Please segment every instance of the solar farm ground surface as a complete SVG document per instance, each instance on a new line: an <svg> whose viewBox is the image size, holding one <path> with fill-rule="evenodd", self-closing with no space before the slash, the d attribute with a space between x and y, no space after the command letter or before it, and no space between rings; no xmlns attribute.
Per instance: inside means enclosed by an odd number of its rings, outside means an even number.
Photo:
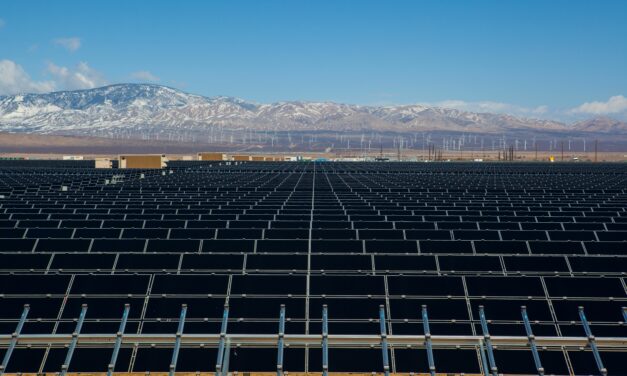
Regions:
<svg viewBox="0 0 627 376"><path fill-rule="evenodd" d="M535 336L586 337L577 308L583 307L595 337L627 337L623 307L627 306L627 164L318 163L254 162L227 165L204 162L173 161L166 170L97 170L80 161L41 161L41 167L0 167L0 331L6 336L14 332L26 303L31 306L21 334L72 334L84 304L88 307L80 334L116 333L125 304L131 305L125 334L176 334L182 305L187 305L184 334L219 334L225 304L229 307L228 334L277 334L280 305L286 305L285 334L321 334L323 305L328 306L329 335L380 335L379 306L384 308L387 335L424 335L421 307L427 305L432 335L482 336L479 306L484 306L491 336L526 336L520 306L526 307ZM7 366L6 372L60 372L68 351L64 346L17 346ZM546 374L599 374L590 346L578 348L540 348L539 354ZM172 346L122 346L115 367L116 372L168 372ZM383 372L381 348L329 348L330 372ZM434 346L436 372L480 373L483 369L477 347ZM231 345L230 371L271 372L277 369L277 346L265 348ZM500 374L537 374L531 349L497 346L493 354ZM217 354L215 346L184 346L179 350L177 372L214 372ZM429 369L425 347L390 347L390 371L396 373L426 373ZM69 372L107 372L112 347L92 348L78 345L69 364ZM321 348L286 347L283 370L293 372L322 372ZM627 347L600 350L600 356L610 375L627 375Z"/></svg>

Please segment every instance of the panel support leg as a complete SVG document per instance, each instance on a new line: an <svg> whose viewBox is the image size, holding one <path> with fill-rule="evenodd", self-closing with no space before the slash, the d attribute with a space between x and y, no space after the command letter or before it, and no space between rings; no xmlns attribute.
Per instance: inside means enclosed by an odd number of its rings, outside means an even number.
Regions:
<svg viewBox="0 0 627 376"><path fill-rule="evenodd" d="M283 365L284 345L285 323L285 306L283 303L280 307L279 330L278 335L277 358L277 376L283 376Z"/></svg>
<svg viewBox="0 0 627 376"><path fill-rule="evenodd" d="M322 368L323 376L328 376L329 365L328 350L328 309L326 303L323 307L322 318L323 319L322 326Z"/></svg>
<svg viewBox="0 0 627 376"><path fill-rule="evenodd" d="M430 330L428 317L427 306L422 304L422 312L423 326L425 338L425 342L427 353L429 367L429 371L431 376L435 376L436 370L434 360Z"/></svg>
<svg viewBox="0 0 627 376"><path fill-rule="evenodd" d="M4 374L10 360L12 353L16 346L23 327L29 312L30 308L29 304L25 304L20 319L14 332L12 335L11 341L6 353L0 366L0 376Z"/></svg>
<svg viewBox="0 0 627 376"><path fill-rule="evenodd" d="M80 333L86 315L87 309L87 305L83 303L80 315L75 330L72 334L72 339L70 344L68 350L65 360L62 366L61 376L66 376L69 368L72 357L78 341L78 337Z"/></svg>
<svg viewBox="0 0 627 376"><path fill-rule="evenodd" d="M490 367L490 371L493 376L498 376L498 369L495 362L494 354L490 336L484 310L484 306L480 304L479 308L479 312L484 339L487 349L488 360Z"/></svg>
<svg viewBox="0 0 627 376"><path fill-rule="evenodd" d="M181 338L184 328L185 321L187 309L187 305L183 303L181 310L180 317L177 330L176 335L175 343L173 351L172 358L169 369L169 376L175 376L176 367L181 343Z"/></svg>
<svg viewBox="0 0 627 376"><path fill-rule="evenodd" d="M481 362L484 376L490 376L490 373L487 360L487 356L485 352L485 349L483 339L479 340L479 346Z"/></svg>
<svg viewBox="0 0 627 376"><path fill-rule="evenodd" d="M116 334L116 338L112 355L111 360L109 363L108 368L107 376L113 376L113 374L117 360L123 337L123 336L128 318L130 309L130 305L125 303L122 319L119 328L118 332Z"/></svg>
<svg viewBox="0 0 627 376"><path fill-rule="evenodd" d="M224 308L222 321L220 333L220 338L217 357L216 366L215 376L221 376L223 370L225 349L228 320L229 310L228 306L225 306Z"/></svg>
<svg viewBox="0 0 627 376"><path fill-rule="evenodd" d="M230 339L226 339L224 358L223 363L222 372L221 376L228 376L229 371L230 361L231 344Z"/></svg>
<svg viewBox="0 0 627 376"><path fill-rule="evenodd" d="M381 344L383 361L384 375L389 376L390 372L387 336L385 310L383 305L381 305L379 311L380 322L381 340Z"/></svg>
<svg viewBox="0 0 627 376"><path fill-rule="evenodd" d="M598 368L601 375L607 375L607 370L604 366L597 347L595 338L591 331L590 327L584 312L584 307L580 306L579 308L579 315L586 334L588 338L588 343L592 351Z"/></svg>
<svg viewBox="0 0 627 376"><path fill-rule="evenodd" d="M534 335L532 330L526 309L526 306L521 306L521 313L528 338L537 371L539 376L544 376L544 369L541 363L540 357L537 348Z"/></svg>

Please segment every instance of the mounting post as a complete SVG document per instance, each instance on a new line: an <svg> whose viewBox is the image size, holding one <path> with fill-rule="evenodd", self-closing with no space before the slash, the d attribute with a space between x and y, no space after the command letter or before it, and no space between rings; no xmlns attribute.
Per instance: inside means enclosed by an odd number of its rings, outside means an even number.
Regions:
<svg viewBox="0 0 627 376"><path fill-rule="evenodd" d="M22 314L15 330L12 336L10 344L6 352L1 365L0 366L0 375L3 375L10 360L12 354L17 344L20 334L29 312L30 308L29 304L25 304L23 310Z"/></svg>
<svg viewBox="0 0 627 376"><path fill-rule="evenodd" d="M498 368L496 367L491 339L488 329L487 321L485 316L484 307L483 305L479 305L479 312L481 323L482 331L484 336L484 340L487 348L488 359L490 367L490 371L493 376L498 376Z"/></svg>
<svg viewBox="0 0 627 376"><path fill-rule="evenodd" d="M231 345L231 341L228 337L226 340L224 357L221 376L228 376L229 372L230 360Z"/></svg>
<svg viewBox="0 0 627 376"><path fill-rule="evenodd" d="M181 343L181 338L184 328L185 321L187 309L187 305L183 303L181 310L180 317L177 330L176 335L175 343L173 351L172 358L169 369L169 376L175 376L176 367Z"/></svg>
<svg viewBox="0 0 627 376"><path fill-rule="evenodd" d="M388 346L386 328L385 310L383 305L380 305L379 314L380 322L381 340L381 344L383 360L384 375L389 376L390 372L388 352Z"/></svg>
<svg viewBox="0 0 627 376"><path fill-rule="evenodd" d="M216 365L216 369L215 376L221 376L224 362L225 346L226 336L228 321L229 310L228 305L225 305L223 315L220 334L220 338L217 357Z"/></svg>
<svg viewBox="0 0 627 376"><path fill-rule="evenodd" d="M544 376L544 369L542 366L540 358L535 341L535 337L532 330L526 309L526 306L521 306L521 313L529 342L537 371L539 376Z"/></svg>
<svg viewBox="0 0 627 376"><path fill-rule="evenodd" d="M479 342L480 357L482 362L482 367L484 376L490 376L490 373L487 361L487 357L485 351L484 343L482 339L480 339Z"/></svg>
<svg viewBox="0 0 627 376"><path fill-rule="evenodd" d="M285 323L285 305L281 303L280 310L279 327L277 353L277 376L283 376L283 365L284 345Z"/></svg>
<svg viewBox="0 0 627 376"><path fill-rule="evenodd" d="M75 330L72 334L72 339L70 344L68 350L65 360L62 366L61 376L66 376L72 357L78 341L78 337L80 333L86 315L87 309L87 304L83 304L81 310L81 311Z"/></svg>
<svg viewBox="0 0 627 376"><path fill-rule="evenodd" d="M428 318L427 305L422 305L422 315L424 332L428 361L429 367L429 371L431 376L435 376L436 370L434 362L430 329L429 324Z"/></svg>
<svg viewBox="0 0 627 376"><path fill-rule="evenodd" d="M322 326L322 368L323 376L328 376L329 363L328 352L328 309L326 304L323 305L322 318L323 319Z"/></svg>
<svg viewBox="0 0 627 376"><path fill-rule="evenodd" d="M121 345L130 309L130 304L125 304L121 323L120 324L118 332L116 334L116 338L112 355L111 360L109 363L108 368L107 376L113 376L113 371L114 373L115 366Z"/></svg>
<svg viewBox="0 0 627 376"><path fill-rule="evenodd" d="M596 363L601 375L607 375L607 370L604 366L599 352L596 344L594 335L592 333L585 315L583 306L579 306L579 315L587 337L589 346L592 350Z"/></svg>

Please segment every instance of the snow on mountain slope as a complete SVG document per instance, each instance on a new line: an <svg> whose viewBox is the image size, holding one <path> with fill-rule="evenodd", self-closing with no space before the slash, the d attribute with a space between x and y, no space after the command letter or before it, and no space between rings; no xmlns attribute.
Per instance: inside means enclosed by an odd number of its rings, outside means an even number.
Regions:
<svg viewBox="0 0 627 376"><path fill-rule="evenodd" d="M217 129L271 131L373 131L377 132L394 131L449 131L483 133L495 133L513 131L606 131L627 132L625 123L604 121L600 126L589 122L578 123L572 126L553 121L519 118L505 114L473 113L452 109L415 105L379 107L350 105L327 102L282 102L270 104L257 104L230 97L216 97L210 98L190 94L164 86L148 84L119 84L87 90L56 92L44 94L28 94L0 97L0 131L40 133L58 133L87 135L99 132L134 134L168 132L184 129L202 133Z"/></svg>

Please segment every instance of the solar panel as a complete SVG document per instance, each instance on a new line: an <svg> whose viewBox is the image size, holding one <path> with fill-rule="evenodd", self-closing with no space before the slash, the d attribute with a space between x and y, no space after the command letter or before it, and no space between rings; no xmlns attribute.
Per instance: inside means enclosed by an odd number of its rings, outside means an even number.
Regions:
<svg viewBox="0 0 627 376"><path fill-rule="evenodd" d="M222 323L227 323L221 347L230 358L230 372L276 372L281 321L287 334L303 336L310 341L307 350L290 336L283 337L284 370L292 372L322 371L322 331L344 338L327 337L328 371L383 372L381 325L383 321L391 373L429 372L425 337L419 337L429 329L437 373L481 373L481 346L493 353L500 373L537 373L521 305L527 317L546 373L599 374L591 347L593 338L610 374L624 374L623 348L609 348L609 337L627 337L625 270L626 198L627 168L618 164L517 164L252 162L215 165L208 163L177 161L164 176L158 171L126 172L124 181L102 186L113 172L77 166L0 167L0 306L0 332L12 335L26 311L22 333L7 370L18 372L60 372L85 303L87 310L69 370L87 373L106 371L121 322L127 333L140 333L136 343L122 345L114 370L125 372L168 372L173 353L178 349L177 372L215 372ZM59 344L45 350L23 348L41 335L52 335ZM176 332L184 327L183 332L207 337L199 343L177 343ZM99 342L95 335L109 337L95 349L82 339ZM489 327L492 351L483 337L484 324ZM545 335L561 345L546 347ZM515 336L517 340L504 343L503 336ZM258 336L271 336L262 346ZM595 337L586 335L585 322Z"/></svg>

